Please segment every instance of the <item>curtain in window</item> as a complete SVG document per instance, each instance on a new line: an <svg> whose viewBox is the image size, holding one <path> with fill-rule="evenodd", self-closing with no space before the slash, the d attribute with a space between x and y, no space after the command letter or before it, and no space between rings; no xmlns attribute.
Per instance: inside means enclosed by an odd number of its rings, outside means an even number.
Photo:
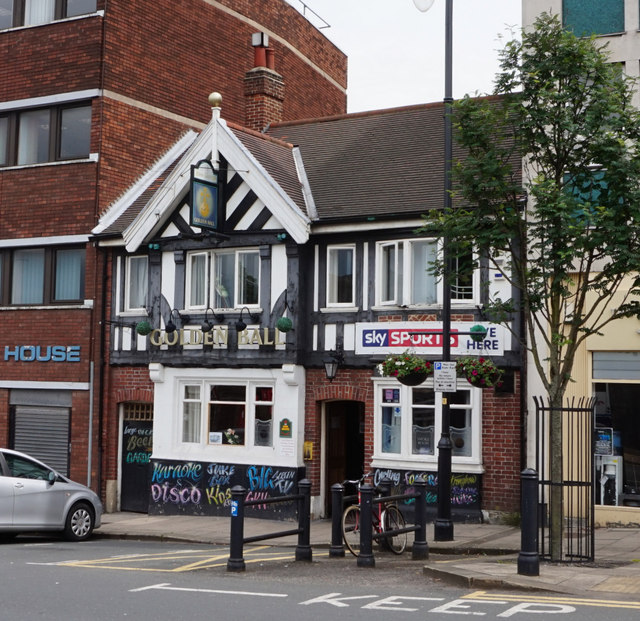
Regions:
<svg viewBox="0 0 640 621"><path fill-rule="evenodd" d="M258 253L240 253L238 260L239 288L241 295L240 304L254 305L258 304L259 296L259 257Z"/></svg>
<svg viewBox="0 0 640 621"><path fill-rule="evenodd" d="M21 113L19 119L18 158L18 164L22 165L48 161L49 157L48 149L49 145L50 119L50 113L49 109L43 109Z"/></svg>
<svg viewBox="0 0 640 621"><path fill-rule="evenodd" d="M190 294L189 305L192 307L202 307L206 306L206 287L207 265L207 254L198 254L191 257L190 272Z"/></svg>
<svg viewBox="0 0 640 621"><path fill-rule="evenodd" d="M417 242L412 244L412 297L411 302L415 304L434 304L437 302L436 284L436 279L430 272L432 264L436 257L436 244L433 242Z"/></svg>
<svg viewBox="0 0 640 621"><path fill-rule="evenodd" d="M54 300L82 300L84 288L84 259L85 253L84 249L67 249L65 250L57 250L56 255L55 280L55 287Z"/></svg>
<svg viewBox="0 0 640 621"><path fill-rule="evenodd" d="M129 261L129 300L128 309L134 309L145 308L146 304L147 288L147 257L131 257Z"/></svg>
<svg viewBox="0 0 640 621"><path fill-rule="evenodd" d="M13 256L12 293L11 303L15 304L41 304L43 300L44 270L44 250L40 249L16 250Z"/></svg>
<svg viewBox="0 0 640 621"><path fill-rule="evenodd" d="M55 0L25 0L25 10L24 25L35 25L47 23L53 21L55 16Z"/></svg>
<svg viewBox="0 0 640 621"><path fill-rule="evenodd" d="M215 259L215 308L232 308L235 304L234 274L235 266L235 254L216 254Z"/></svg>
<svg viewBox="0 0 640 621"><path fill-rule="evenodd" d="M7 165L7 155L8 133L8 117L0 117L0 166ZM0 15L0 29L1 27L1 13Z"/></svg>

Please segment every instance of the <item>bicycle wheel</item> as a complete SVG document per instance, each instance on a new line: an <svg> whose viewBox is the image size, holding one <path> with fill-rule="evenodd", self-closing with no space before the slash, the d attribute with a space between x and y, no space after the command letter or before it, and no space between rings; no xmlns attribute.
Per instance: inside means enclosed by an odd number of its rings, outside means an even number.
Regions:
<svg viewBox="0 0 640 621"><path fill-rule="evenodd" d="M395 505L390 505L385 510L383 516L383 527L384 531L388 531L405 528L405 521L399 509ZM384 540L387 547L394 553L399 555L403 553L407 544L407 532L388 536Z"/></svg>
<svg viewBox="0 0 640 621"><path fill-rule="evenodd" d="M342 517L342 531L344 542L351 553L355 556L359 556L360 544L360 507L356 505L352 505L345 510Z"/></svg>

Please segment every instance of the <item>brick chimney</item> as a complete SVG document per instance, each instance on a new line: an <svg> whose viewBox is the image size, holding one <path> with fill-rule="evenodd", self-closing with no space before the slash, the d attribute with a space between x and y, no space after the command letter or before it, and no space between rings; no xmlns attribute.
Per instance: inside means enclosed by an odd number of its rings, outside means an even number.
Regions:
<svg viewBox="0 0 640 621"><path fill-rule="evenodd" d="M258 131L263 131L269 124L281 121L282 117L284 96L284 78L275 71L274 50L268 47L268 36L264 33L256 33L251 36L254 49L254 67L246 73L244 81L245 85L245 127Z"/></svg>

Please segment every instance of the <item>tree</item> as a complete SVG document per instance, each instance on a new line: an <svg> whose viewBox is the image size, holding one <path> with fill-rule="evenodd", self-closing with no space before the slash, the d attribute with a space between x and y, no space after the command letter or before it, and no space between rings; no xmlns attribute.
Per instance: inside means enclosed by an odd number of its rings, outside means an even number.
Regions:
<svg viewBox="0 0 640 621"><path fill-rule="evenodd" d="M454 207L425 214L424 231L447 238L448 257L468 256L470 247L478 250L478 261L495 265L506 255L511 267L504 272L516 294L509 300L489 300L485 308L494 321L507 322L520 312L524 322L524 333L513 332L529 353L552 408L561 408L578 347L590 335L599 333L605 325L621 317L640 314L640 152L640 115L631 102L634 86L609 59L594 38L579 38L564 30L556 16L544 14L519 39L508 42L501 54L494 95L499 97L481 98L466 97L454 105L454 133L466 156L454 164ZM551 419L550 457L552 482L562 479L562 419L558 412ZM561 534L561 488L551 500L551 530ZM612 309L608 305L614 292L622 295L623 303ZM552 559L559 560L561 541L551 542ZM521 176L519 162L521 155L525 158Z"/></svg>

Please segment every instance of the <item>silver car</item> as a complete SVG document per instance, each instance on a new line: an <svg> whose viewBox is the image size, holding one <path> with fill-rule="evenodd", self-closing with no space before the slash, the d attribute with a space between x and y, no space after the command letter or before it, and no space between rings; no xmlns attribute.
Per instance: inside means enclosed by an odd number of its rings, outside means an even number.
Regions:
<svg viewBox="0 0 640 621"><path fill-rule="evenodd" d="M92 490L67 478L37 459L16 451L0 448L0 533L16 534L20 532L45 531L61 531L70 541L81 541L89 538L94 529L100 526L103 509L100 499Z"/></svg>

